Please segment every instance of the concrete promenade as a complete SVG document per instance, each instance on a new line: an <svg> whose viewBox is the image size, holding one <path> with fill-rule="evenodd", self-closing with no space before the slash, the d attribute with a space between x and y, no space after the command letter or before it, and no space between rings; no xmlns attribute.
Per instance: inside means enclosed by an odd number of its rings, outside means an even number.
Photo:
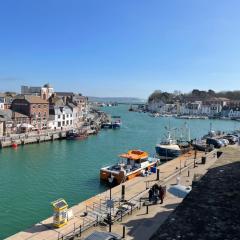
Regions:
<svg viewBox="0 0 240 240"><path fill-rule="evenodd" d="M156 174L153 174L147 177L138 177L128 182L124 183L126 189L125 200L138 202L137 208L132 213L123 218L123 222L116 222L112 227L112 231L122 234L122 225L126 226L126 239L148 239L157 228L161 222L163 222L172 211L182 200L167 193L164 203L150 206L148 215L146 212L146 207L140 207L139 198L146 196L148 191L146 188L160 182L164 185L176 184L176 177L180 175L181 177L181 184L190 185L193 178L194 174L204 174L211 165L215 162L216 158L215 153L211 153L208 155L206 164L197 164L194 169L194 153L190 152L178 158L168 162L158 167L160 170L160 180L156 182ZM101 202L107 201L105 200L109 198L109 191L106 191L93 197L72 207L74 215L73 219L70 220L66 226L58 229L52 227L52 217L51 217L36 224L32 227L26 230L20 232L8 238L12 240L18 240L29 239L33 240L42 239L66 239L70 236L75 235L79 232L80 225L83 231L88 228L88 230L84 231L81 236L83 237L95 230L99 230L104 231L109 230L107 226L102 227L98 226L89 226L96 224L95 216L88 215L84 217L84 212L88 212L89 209L93 209L96 204L101 206ZM118 205L121 197L121 185L120 185L112 189L112 196ZM200 162L202 157L206 154L198 151L197 156L197 161Z"/></svg>

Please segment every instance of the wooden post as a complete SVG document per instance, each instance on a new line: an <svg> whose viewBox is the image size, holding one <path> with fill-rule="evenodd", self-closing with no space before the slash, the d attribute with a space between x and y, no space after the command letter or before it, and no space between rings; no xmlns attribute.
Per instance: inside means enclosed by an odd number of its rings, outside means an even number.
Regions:
<svg viewBox="0 0 240 240"><path fill-rule="evenodd" d="M146 214L150 213L149 212L149 207L150 206L146 205Z"/></svg>
<svg viewBox="0 0 240 240"><path fill-rule="evenodd" d="M121 200L124 201L125 199L125 185L122 185L121 196Z"/></svg>
<svg viewBox="0 0 240 240"><path fill-rule="evenodd" d="M123 240L125 237L126 229L125 228L127 227L123 226L123 232L122 236Z"/></svg>
<svg viewBox="0 0 240 240"><path fill-rule="evenodd" d="M159 181L160 177L160 169L157 169L157 179L155 180Z"/></svg>

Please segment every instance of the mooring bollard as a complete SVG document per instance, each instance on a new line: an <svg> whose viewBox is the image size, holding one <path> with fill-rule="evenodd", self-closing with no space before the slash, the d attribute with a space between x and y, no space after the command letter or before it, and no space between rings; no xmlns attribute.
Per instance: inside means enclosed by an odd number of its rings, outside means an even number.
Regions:
<svg viewBox="0 0 240 240"><path fill-rule="evenodd" d="M190 177L190 169L188 167L188 173L187 177Z"/></svg>
<svg viewBox="0 0 240 240"><path fill-rule="evenodd" d="M79 234L81 238L82 229L82 225L80 225L80 227Z"/></svg>
<svg viewBox="0 0 240 240"><path fill-rule="evenodd" d="M123 231L122 238L126 238L125 237L126 230L124 225L123 227Z"/></svg>
<svg viewBox="0 0 240 240"><path fill-rule="evenodd" d="M159 181L160 177L160 169L157 169L157 179L155 180Z"/></svg>
<svg viewBox="0 0 240 240"><path fill-rule="evenodd" d="M149 212L149 208L148 207L150 206L146 205L146 214L150 213Z"/></svg>
<svg viewBox="0 0 240 240"><path fill-rule="evenodd" d="M122 201L126 200L125 199L125 185L122 185L121 198Z"/></svg>

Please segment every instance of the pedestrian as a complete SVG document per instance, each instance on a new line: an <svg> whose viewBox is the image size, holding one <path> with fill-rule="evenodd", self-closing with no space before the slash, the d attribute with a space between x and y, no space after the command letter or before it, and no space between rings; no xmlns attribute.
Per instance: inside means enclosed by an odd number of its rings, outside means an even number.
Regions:
<svg viewBox="0 0 240 240"><path fill-rule="evenodd" d="M151 187L148 193L149 193L149 202L151 202L153 197L153 191Z"/></svg>
<svg viewBox="0 0 240 240"><path fill-rule="evenodd" d="M159 189L159 198L161 202L159 203L162 204L163 203L164 195L164 190L162 186L160 184Z"/></svg>

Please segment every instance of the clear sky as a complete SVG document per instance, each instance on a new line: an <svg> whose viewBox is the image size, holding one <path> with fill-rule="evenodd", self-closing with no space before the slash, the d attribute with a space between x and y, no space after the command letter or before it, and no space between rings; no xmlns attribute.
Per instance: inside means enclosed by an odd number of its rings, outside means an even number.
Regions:
<svg viewBox="0 0 240 240"><path fill-rule="evenodd" d="M203 89L226 90L240 89L240 0L235 0L0 0L0 91L12 90L20 91L20 85L42 85L48 82L58 91L77 91L89 96L129 96L145 98L155 89L159 89L168 91L181 90L185 92L195 88Z"/></svg>

